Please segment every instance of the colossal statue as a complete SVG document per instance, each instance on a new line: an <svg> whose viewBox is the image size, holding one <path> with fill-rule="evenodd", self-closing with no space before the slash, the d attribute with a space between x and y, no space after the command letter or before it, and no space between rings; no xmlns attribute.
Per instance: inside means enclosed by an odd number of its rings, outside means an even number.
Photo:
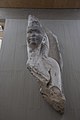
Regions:
<svg viewBox="0 0 80 120"><path fill-rule="evenodd" d="M38 19L39 18L37 18L33 16L29 15L28 19L27 34L27 41L26 39L27 45L28 59L26 65L27 63L27 67L30 71L38 80L38 82L40 86L40 92L45 100L56 110L61 113L65 112L64 111L65 98L63 93L62 90L62 82L61 78L62 68L62 63L61 54L59 50L59 45L56 36L53 34L48 30L44 28L43 27L40 23ZM53 49L53 54L52 58L48 56L49 51L49 45L50 39L53 40L53 47L51 48L50 49Z"/></svg>

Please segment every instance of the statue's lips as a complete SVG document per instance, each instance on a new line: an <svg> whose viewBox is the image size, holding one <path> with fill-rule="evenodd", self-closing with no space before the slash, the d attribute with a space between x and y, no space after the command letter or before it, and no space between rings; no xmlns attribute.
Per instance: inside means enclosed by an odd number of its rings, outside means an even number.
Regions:
<svg viewBox="0 0 80 120"><path fill-rule="evenodd" d="M29 39L34 40L38 39L37 38L37 36L33 37L29 37Z"/></svg>

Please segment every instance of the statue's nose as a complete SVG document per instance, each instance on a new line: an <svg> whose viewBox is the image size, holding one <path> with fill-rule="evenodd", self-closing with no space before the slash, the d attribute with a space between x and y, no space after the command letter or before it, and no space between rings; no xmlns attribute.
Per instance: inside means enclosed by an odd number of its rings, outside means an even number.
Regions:
<svg viewBox="0 0 80 120"><path fill-rule="evenodd" d="M36 36L34 35L36 34L32 34L32 37Z"/></svg>

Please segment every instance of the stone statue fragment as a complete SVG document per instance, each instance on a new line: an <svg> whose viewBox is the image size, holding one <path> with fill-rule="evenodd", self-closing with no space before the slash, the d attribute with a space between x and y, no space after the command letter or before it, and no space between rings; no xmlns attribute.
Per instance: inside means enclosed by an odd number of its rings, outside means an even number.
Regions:
<svg viewBox="0 0 80 120"><path fill-rule="evenodd" d="M56 36L53 34L48 30L43 28L39 21L36 17L29 15L28 19L27 34L27 41L26 39L27 45L27 50L28 54L27 67L30 71L38 80L40 87L40 92L45 100L57 111L61 113L65 112L64 111L65 98L63 93L62 90L61 72L62 70L62 62L61 55L59 51L59 45ZM53 49L53 56L51 57L48 56L49 51L49 47L50 39L54 43L50 49Z"/></svg>

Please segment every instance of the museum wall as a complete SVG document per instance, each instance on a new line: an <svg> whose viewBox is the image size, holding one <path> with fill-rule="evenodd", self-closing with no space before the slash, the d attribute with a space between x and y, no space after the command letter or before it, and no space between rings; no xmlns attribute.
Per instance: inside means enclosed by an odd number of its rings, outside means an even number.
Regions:
<svg viewBox="0 0 80 120"><path fill-rule="evenodd" d="M50 17L49 19L47 13L43 18L43 13L45 13L49 11L44 12L44 9L43 12L38 11L38 14L37 12L33 12L33 14L39 17L41 22L43 26L51 30L57 37L59 41L61 53L62 53L63 61L64 65L63 69L62 80L64 91L65 96L66 98L65 111L63 115L61 115L55 111L52 107L47 104L42 97L39 92L39 86L37 82L35 77L32 76L29 72L26 67L27 55L26 39L26 35L27 19L26 12L14 10L17 11L11 15L10 16L11 12L9 13L4 10L3 10L2 15L0 12L1 18L6 18L5 23L4 35L1 48L0 51L0 120L80 120L80 108L79 104L80 94L80 79L79 81L80 75L80 66L79 61L80 63L80 57L79 53L80 49L80 33L79 35L80 27L80 20L76 20L75 16L71 16L75 19L71 20L67 15L73 14L71 13L65 12L68 19L64 20L65 19L64 14L59 17L60 11L57 14L54 19L54 12L50 13L49 12ZM50 52L53 52L53 48L50 48ZM73 11L75 15L78 14Z"/></svg>

